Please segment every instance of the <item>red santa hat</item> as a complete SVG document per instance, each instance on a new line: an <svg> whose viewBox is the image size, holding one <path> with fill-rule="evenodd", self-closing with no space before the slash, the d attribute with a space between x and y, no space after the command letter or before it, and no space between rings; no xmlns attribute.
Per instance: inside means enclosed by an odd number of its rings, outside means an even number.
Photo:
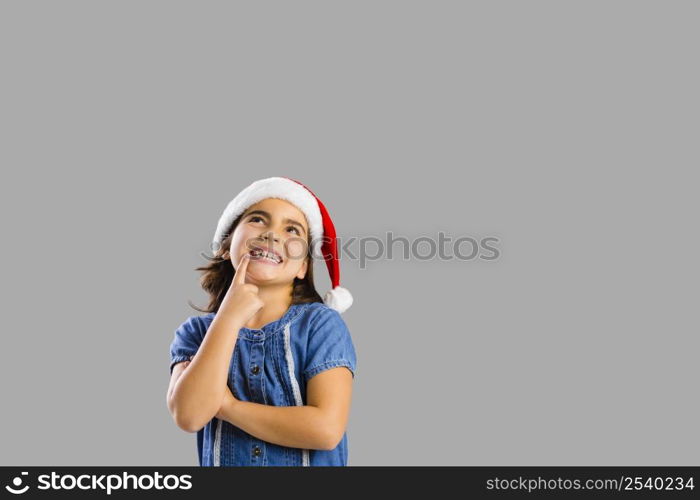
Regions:
<svg viewBox="0 0 700 500"><path fill-rule="evenodd" d="M315 257L322 256L326 262L331 282L331 289L325 295L323 300L325 304L341 313L345 311L352 305L353 297L347 289L339 286L340 282L340 272L335 227L326 208L311 190L299 181L286 177L271 177L255 181L243 190L228 204L219 220L212 243L212 249L219 249L222 243L236 218L251 206L267 198L279 198L290 202L305 214L309 227L312 255Z"/></svg>

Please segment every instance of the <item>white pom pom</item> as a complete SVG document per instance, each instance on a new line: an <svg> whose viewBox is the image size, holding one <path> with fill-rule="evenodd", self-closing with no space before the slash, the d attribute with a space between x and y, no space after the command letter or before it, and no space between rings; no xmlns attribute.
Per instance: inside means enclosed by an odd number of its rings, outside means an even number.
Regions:
<svg viewBox="0 0 700 500"><path fill-rule="evenodd" d="M349 291L345 288L338 286L325 293L324 303L331 308L341 313L345 312L353 304L353 298Z"/></svg>

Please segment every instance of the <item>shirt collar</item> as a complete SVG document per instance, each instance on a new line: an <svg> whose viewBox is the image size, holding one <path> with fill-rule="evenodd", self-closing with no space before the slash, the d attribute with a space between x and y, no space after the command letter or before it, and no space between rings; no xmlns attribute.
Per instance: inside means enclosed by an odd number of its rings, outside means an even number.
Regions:
<svg viewBox="0 0 700 500"><path fill-rule="evenodd" d="M300 312L311 303L302 303L300 304L291 304L285 313L277 320L270 322L258 329L251 329L243 326L239 331L239 338L241 337L248 340L258 341L263 340L273 335L284 328L284 326L299 314ZM215 313L210 313L213 320Z"/></svg>

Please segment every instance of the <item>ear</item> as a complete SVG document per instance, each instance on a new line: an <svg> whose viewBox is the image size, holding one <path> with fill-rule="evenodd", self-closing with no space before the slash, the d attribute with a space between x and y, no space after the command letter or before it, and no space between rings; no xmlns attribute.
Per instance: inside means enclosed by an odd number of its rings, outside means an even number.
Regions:
<svg viewBox="0 0 700 500"><path fill-rule="evenodd" d="M304 278L308 269L309 261L308 257L304 262L296 276L297 278L302 279Z"/></svg>

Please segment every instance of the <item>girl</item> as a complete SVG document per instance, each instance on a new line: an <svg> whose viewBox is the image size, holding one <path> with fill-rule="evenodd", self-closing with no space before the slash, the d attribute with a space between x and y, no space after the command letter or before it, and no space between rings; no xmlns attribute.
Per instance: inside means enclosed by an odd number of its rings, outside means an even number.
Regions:
<svg viewBox="0 0 700 500"><path fill-rule="evenodd" d="M211 296L207 309L194 308L207 314L191 316L178 327L170 347L171 376L167 399L168 407L177 425L186 432L196 432L199 466L347 466L348 448L346 429L349 414L356 359L352 338L340 314L350 307L353 300L348 290L339 287L339 267L335 229L325 207L307 187L295 180L284 177L272 177L253 182L229 203L219 220L213 241L214 257L208 266L196 268L202 272L201 285ZM321 299L313 284L313 256L325 258L333 288Z"/></svg>

